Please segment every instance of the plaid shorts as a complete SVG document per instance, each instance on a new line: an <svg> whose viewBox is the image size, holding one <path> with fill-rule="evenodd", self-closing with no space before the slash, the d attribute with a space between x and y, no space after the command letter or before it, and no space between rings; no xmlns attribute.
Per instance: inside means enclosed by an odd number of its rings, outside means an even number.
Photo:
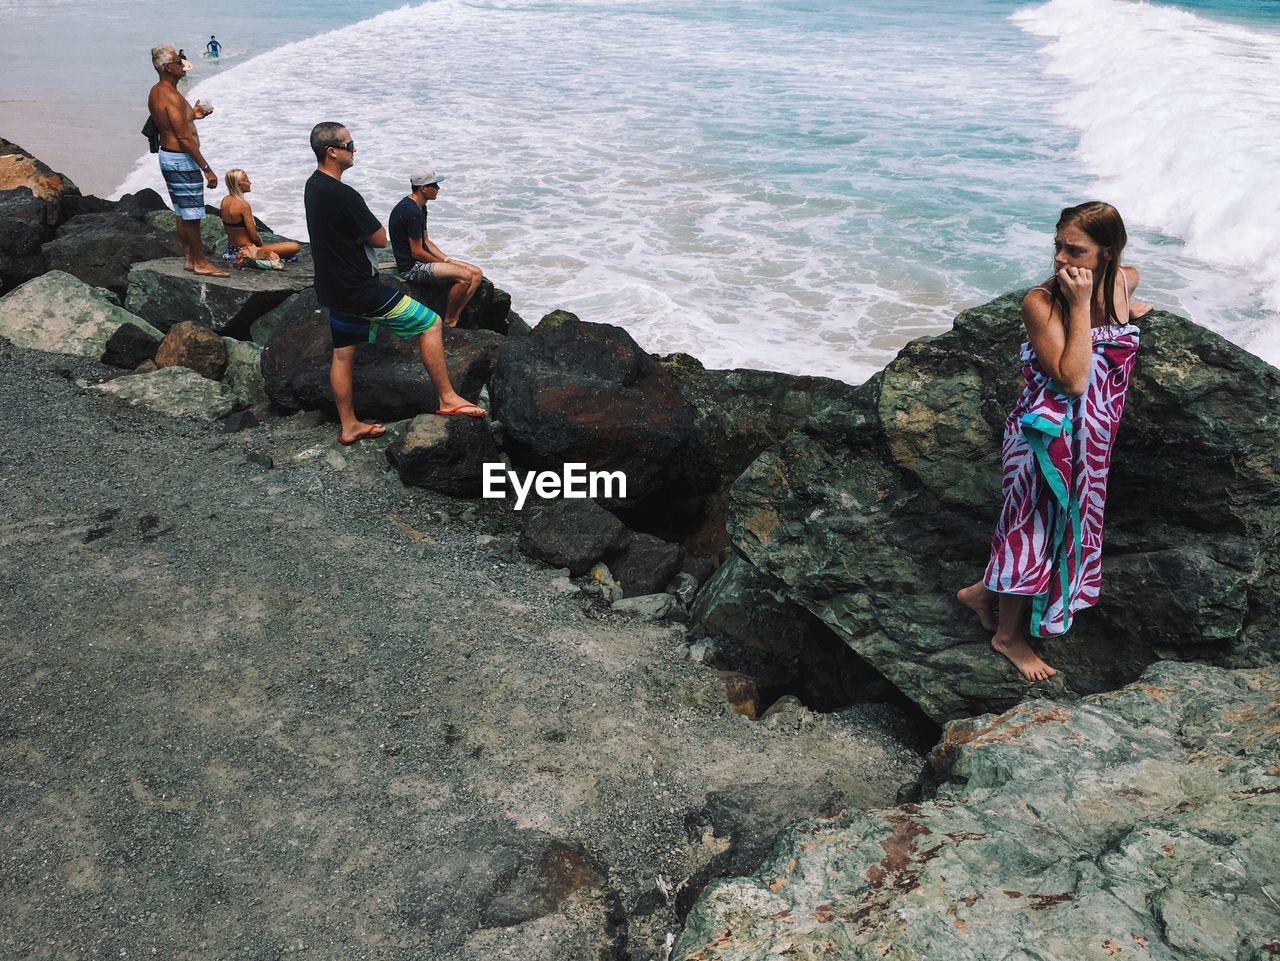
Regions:
<svg viewBox="0 0 1280 961"><path fill-rule="evenodd" d="M370 317L348 314L330 309L329 316L332 340L334 349L364 342L375 342L377 327L383 327L398 337L407 338L420 334L428 330L441 319L437 313L419 302L407 296L402 296L385 313Z"/></svg>

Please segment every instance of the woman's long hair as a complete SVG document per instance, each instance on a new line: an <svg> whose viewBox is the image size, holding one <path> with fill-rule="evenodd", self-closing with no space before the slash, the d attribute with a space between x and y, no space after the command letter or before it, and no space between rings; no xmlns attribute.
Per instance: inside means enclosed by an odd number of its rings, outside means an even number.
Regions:
<svg viewBox="0 0 1280 961"><path fill-rule="evenodd" d="M244 170L239 168L232 168L227 171L224 178L226 188L229 195L236 198L243 198L243 192L240 187L238 181L241 176L247 176Z"/></svg>
<svg viewBox="0 0 1280 961"><path fill-rule="evenodd" d="M1127 232L1119 212L1112 205L1098 201L1092 201L1063 209L1055 229L1060 232L1064 227L1073 225L1081 229L1091 240L1102 248L1104 269L1095 273L1092 302L1096 302L1099 284L1103 290L1105 323L1120 323L1114 303L1114 290L1123 250L1127 243ZM1055 277L1052 300L1058 305L1064 320L1068 315L1068 304Z"/></svg>

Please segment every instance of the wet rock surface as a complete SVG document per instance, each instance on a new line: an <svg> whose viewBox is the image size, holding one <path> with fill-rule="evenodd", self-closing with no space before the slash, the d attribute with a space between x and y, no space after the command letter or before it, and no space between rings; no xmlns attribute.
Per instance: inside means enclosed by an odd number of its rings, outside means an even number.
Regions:
<svg viewBox="0 0 1280 961"><path fill-rule="evenodd" d="M732 487L729 534L751 564L785 583L787 597L816 615L937 721L1006 708L1026 695L1029 688L1006 660L993 652L975 617L954 600L954 592L982 575L999 504L999 441L1002 424L1021 387L1015 356L1021 334L1018 293L961 314L951 332L910 343L886 369L852 392L846 402L813 412L802 429L761 455ZM1280 586L1276 534L1280 527L1280 442L1272 413L1280 404L1280 371L1185 319L1156 311L1141 320L1143 342L1113 457L1108 490L1101 604L1079 615L1068 637L1043 642L1041 655L1061 673L1031 693L1078 695L1121 687L1159 657L1198 658L1226 666L1261 665L1280 658L1280 609L1268 600Z"/></svg>
<svg viewBox="0 0 1280 961"><path fill-rule="evenodd" d="M929 800L874 812L844 811L802 821L784 833L766 861L750 878L713 882L693 912L672 956L681 961L759 961L780 956L863 961L888 957L984 961L1034 957L1049 959L1269 959L1280 945L1280 916L1269 884L1280 872L1280 666L1232 671L1204 665L1161 662L1130 687L1071 704L1035 699L1010 711L951 724L930 758L934 777L943 783Z"/></svg>

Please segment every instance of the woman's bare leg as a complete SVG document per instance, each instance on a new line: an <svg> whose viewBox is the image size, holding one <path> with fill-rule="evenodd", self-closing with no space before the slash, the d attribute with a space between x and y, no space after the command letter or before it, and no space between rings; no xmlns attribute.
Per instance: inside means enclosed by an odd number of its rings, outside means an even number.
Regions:
<svg viewBox="0 0 1280 961"><path fill-rule="evenodd" d="M962 605L971 610L977 615L981 625L984 629L993 632L997 630L997 596L980 581L958 590L955 597Z"/></svg>
<svg viewBox="0 0 1280 961"><path fill-rule="evenodd" d="M261 245L261 249L270 251L277 254L281 258L287 258L299 253L300 249L300 245L296 242L290 241L276 242Z"/></svg>
<svg viewBox="0 0 1280 961"><path fill-rule="evenodd" d="M1034 653L1029 643L1029 616L1030 598L1022 595L1005 594L1000 596L998 607L999 616L996 633L991 642L994 649L1007 657L1028 681L1042 681L1058 673Z"/></svg>

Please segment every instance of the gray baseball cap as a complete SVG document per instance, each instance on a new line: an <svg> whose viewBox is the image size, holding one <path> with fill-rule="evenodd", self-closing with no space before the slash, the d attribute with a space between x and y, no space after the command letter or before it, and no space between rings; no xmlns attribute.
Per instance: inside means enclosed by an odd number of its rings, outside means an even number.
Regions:
<svg viewBox="0 0 1280 961"><path fill-rule="evenodd" d="M438 175L433 168L426 166L422 166L414 169L410 175L410 183L412 187L415 187L438 183L444 179L443 175Z"/></svg>

